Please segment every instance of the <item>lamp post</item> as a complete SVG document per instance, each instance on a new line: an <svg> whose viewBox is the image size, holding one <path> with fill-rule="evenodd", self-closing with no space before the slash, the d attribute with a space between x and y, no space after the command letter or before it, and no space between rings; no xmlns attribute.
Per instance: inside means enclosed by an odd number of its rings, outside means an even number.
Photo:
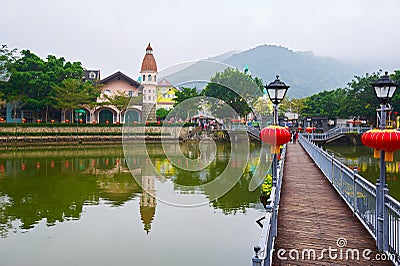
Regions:
<svg viewBox="0 0 400 266"><path fill-rule="evenodd" d="M385 211L385 195L388 194L388 188L386 182L386 163L384 159L385 155L385 151L380 149L380 176L376 184L376 224L377 246L380 251L388 251L388 234L389 226L387 216L387 211ZM397 88L397 83L390 79L387 72L385 72L385 75L380 78L375 82L371 84L373 86L376 96L380 102L380 109L376 110L380 112L380 121L379 126L381 130L386 129L386 113L391 109L388 105L394 94Z"/></svg>
<svg viewBox="0 0 400 266"><path fill-rule="evenodd" d="M267 85L265 87L267 91L269 99L270 99L273 104L273 121L274 125L278 125L278 105L281 103L285 96L290 86L288 86L283 82L279 79L279 75L277 75L275 80ZM273 158L272 170L273 174L273 186L276 186L277 180L277 155L278 154L274 153Z"/></svg>

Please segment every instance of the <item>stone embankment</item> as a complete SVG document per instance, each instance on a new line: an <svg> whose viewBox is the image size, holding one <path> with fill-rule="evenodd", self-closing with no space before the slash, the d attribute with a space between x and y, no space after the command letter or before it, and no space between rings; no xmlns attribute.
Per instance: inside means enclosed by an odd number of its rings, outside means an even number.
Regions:
<svg viewBox="0 0 400 266"><path fill-rule="evenodd" d="M14 127L9 126L3 127L0 126L0 143L12 145L25 145L46 143L47 144L57 144L84 143L88 144L89 143L101 142L108 143L106 142L116 143L121 142L124 136L129 136L129 139L133 140L137 140L145 138L146 140L155 141L161 140L161 133L163 138L168 140L181 139L189 133L189 127L171 126L162 127L158 126L134 126L130 127L116 126L101 126L97 127L73 126L36 126L38 127L31 126L27 127L18 125Z"/></svg>

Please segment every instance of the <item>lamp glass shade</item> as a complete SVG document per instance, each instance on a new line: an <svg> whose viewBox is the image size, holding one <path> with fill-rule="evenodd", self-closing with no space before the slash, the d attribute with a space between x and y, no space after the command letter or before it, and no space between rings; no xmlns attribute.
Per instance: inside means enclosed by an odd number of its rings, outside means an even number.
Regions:
<svg viewBox="0 0 400 266"><path fill-rule="evenodd" d="M277 76L275 80L265 87L267 90L268 95L273 104L279 104L284 98L288 89L291 86L288 86L283 82L279 80L279 76Z"/></svg>
<svg viewBox="0 0 400 266"><path fill-rule="evenodd" d="M386 103L390 101L394 95L395 92L398 84L391 80L386 71L385 75L380 78L374 83L372 85L374 89L376 96L379 100L382 103Z"/></svg>

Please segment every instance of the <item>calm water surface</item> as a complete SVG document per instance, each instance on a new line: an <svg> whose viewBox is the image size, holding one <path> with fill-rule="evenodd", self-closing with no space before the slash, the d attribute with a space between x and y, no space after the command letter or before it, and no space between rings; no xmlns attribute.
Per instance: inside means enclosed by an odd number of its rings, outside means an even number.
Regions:
<svg viewBox="0 0 400 266"><path fill-rule="evenodd" d="M341 158L342 162L347 165L351 167L357 166L360 175L371 181L371 183L375 184L377 179L379 179L380 163L379 159L373 158L373 149L360 145L359 146L347 145L332 145L324 147L330 152L333 152L337 157ZM393 162L386 162L386 181L388 185L389 189L389 194L393 197L400 201L400 152L395 152Z"/></svg>
<svg viewBox="0 0 400 266"><path fill-rule="evenodd" d="M250 170L246 170L241 179L229 193L215 201L201 207L175 207L159 201L142 190L129 171L124 156L122 146L105 146L94 148L86 147L80 148L74 147L64 148L4 150L0 152L0 265L250 265L253 247L258 241L260 230L254 221L262 216L262 208L259 202L259 190L249 193L248 188L251 177ZM187 197L208 199L207 191L175 191L176 184L193 185L205 183L213 179L224 169L230 156L230 147L226 145L218 145L215 160L209 167L194 173L176 169L163 154L160 144L153 144L148 147L152 163L167 179L161 179L156 176L145 176L148 188L158 196L179 197L182 193ZM133 160L138 169L143 171L149 163L139 152ZM198 150L196 146L189 144L181 146L183 152L192 156L197 156ZM250 158L253 164L259 153L259 147L252 145ZM176 150L180 147L169 147Z"/></svg>

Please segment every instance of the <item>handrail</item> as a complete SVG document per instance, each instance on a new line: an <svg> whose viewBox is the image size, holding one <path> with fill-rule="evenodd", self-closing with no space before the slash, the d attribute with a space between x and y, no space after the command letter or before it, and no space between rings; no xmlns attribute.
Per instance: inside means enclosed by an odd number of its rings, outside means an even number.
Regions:
<svg viewBox="0 0 400 266"><path fill-rule="evenodd" d="M286 144L281 153L281 159L278 163L277 172L277 182L276 187L272 188L270 196L268 205L266 207L266 213L263 219L262 230L258 244L254 249L255 254L252 259L252 266L268 266L272 264L272 258L274 247L275 239L277 235L277 230L278 214L283 173L285 160L286 150Z"/></svg>
<svg viewBox="0 0 400 266"><path fill-rule="evenodd" d="M309 133L308 137L310 140L317 141L327 141L335 138L341 135L348 133L355 133L360 134L372 128L368 127L335 127L323 133Z"/></svg>
<svg viewBox="0 0 400 266"><path fill-rule="evenodd" d="M376 238L376 186L357 173L357 171L349 168L331 154L316 145L301 135L299 138L299 142L330 182L334 188L351 209L356 217L358 218L375 240ZM384 226L388 232L386 241L388 242L388 249L385 251L394 264L400 265L400 203L389 195L385 195Z"/></svg>

